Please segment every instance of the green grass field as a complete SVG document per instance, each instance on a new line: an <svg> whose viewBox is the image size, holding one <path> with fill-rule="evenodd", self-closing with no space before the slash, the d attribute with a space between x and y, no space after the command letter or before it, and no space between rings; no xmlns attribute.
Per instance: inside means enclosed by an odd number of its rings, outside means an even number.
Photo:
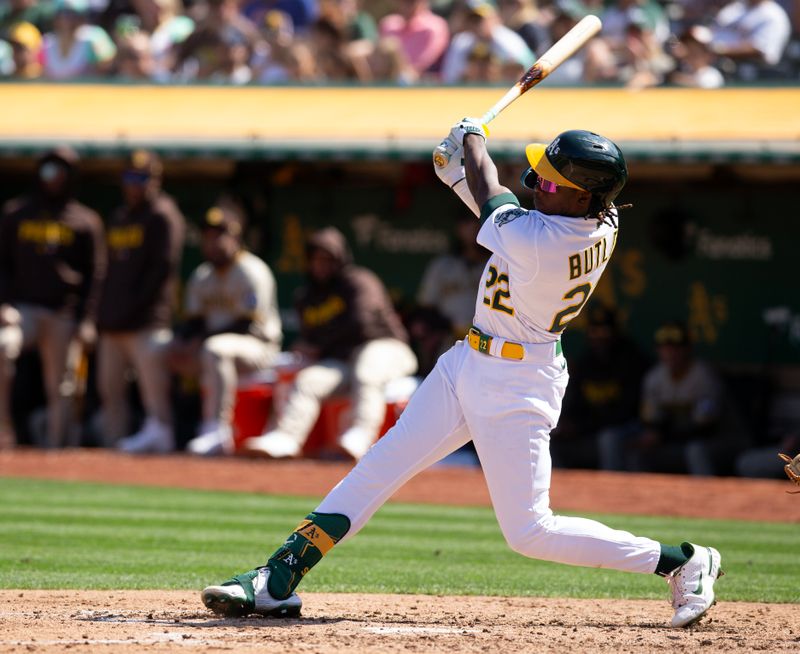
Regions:
<svg viewBox="0 0 800 654"><path fill-rule="evenodd" d="M0 479L0 588L47 589L198 589L261 564L317 502L310 498L17 479ZM385 505L357 538L336 548L308 577L300 588L307 591L512 595L577 597L666 598L665 583L654 577L539 562L519 556L506 548L491 509L401 504ZM728 601L800 602L800 568L797 564L800 530L797 524L607 515L589 515L613 526L669 543L685 540L715 545L722 553L726 574L718 588L718 595Z"/></svg>

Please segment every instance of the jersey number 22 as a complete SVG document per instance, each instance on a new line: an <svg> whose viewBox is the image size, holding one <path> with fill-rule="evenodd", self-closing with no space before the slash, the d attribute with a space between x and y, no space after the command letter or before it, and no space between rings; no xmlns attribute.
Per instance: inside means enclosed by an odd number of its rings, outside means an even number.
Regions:
<svg viewBox="0 0 800 654"><path fill-rule="evenodd" d="M501 311L513 316L514 312L513 307L509 305L510 295L508 275L505 273L500 274L495 266L489 266L488 275L485 285L488 293L484 295L483 303L491 308L491 309Z"/></svg>

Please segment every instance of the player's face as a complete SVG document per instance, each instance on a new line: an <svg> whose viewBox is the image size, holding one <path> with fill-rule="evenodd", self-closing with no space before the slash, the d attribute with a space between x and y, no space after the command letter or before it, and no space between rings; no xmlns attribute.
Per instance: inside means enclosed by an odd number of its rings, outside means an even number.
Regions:
<svg viewBox="0 0 800 654"><path fill-rule="evenodd" d="M558 185L539 176L533 192L534 196L534 205L537 210L550 215L560 215L581 217L587 214L592 195L585 191Z"/></svg>
<svg viewBox="0 0 800 654"><path fill-rule="evenodd" d="M331 279L337 271L339 267L339 263L331 254L320 249L314 249L309 252L307 263L307 269L309 277L316 282L323 283Z"/></svg>
<svg viewBox="0 0 800 654"><path fill-rule="evenodd" d="M239 241L237 237L222 229L208 227L203 230L202 235L201 247L204 258L215 267L219 268L223 268L232 262L240 248Z"/></svg>
<svg viewBox="0 0 800 654"><path fill-rule="evenodd" d="M125 201L128 206L136 206L143 202L149 193L149 189L153 186L154 182L149 175L143 174L137 171L124 171L122 179L122 193Z"/></svg>
<svg viewBox="0 0 800 654"><path fill-rule="evenodd" d="M666 366L668 370L674 374L680 373L686 369L691 359L691 352L688 346L673 344L663 344L657 347L658 356L661 362Z"/></svg>
<svg viewBox="0 0 800 654"><path fill-rule="evenodd" d="M47 161L39 168L39 178L41 187L46 194L52 196L59 196L64 192L67 186L68 174L68 170L62 163L53 161Z"/></svg>

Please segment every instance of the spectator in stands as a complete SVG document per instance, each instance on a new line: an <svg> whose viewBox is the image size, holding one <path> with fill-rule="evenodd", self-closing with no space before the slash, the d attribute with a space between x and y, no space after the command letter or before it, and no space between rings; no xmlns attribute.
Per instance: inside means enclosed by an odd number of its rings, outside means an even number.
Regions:
<svg viewBox="0 0 800 654"><path fill-rule="evenodd" d="M441 74L442 82L453 83L462 79L470 54L477 43L483 41L489 44L492 54L505 64L513 63L521 70L526 70L534 63L535 57L522 38L512 30L502 24L496 9L488 0L467 0L465 30L454 36L443 60Z"/></svg>
<svg viewBox="0 0 800 654"><path fill-rule="evenodd" d="M431 11L428 0L395 0L396 12L385 16L379 23L379 33L382 38L391 37L399 39L406 58L412 68L421 76L436 66L447 49L450 37L450 32L446 20Z"/></svg>
<svg viewBox="0 0 800 654"><path fill-rule="evenodd" d="M256 25L239 12L237 0L206 0L202 5L196 21L195 31L177 46L175 66L179 79L188 80L196 79L231 82L237 85L251 81L250 59L260 46L263 39Z"/></svg>
<svg viewBox="0 0 800 654"><path fill-rule="evenodd" d="M187 451L200 455L214 455L232 452L234 443L231 425L233 404L239 375L258 372L270 367L279 351L282 336L275 280L270 268L258 257L244 249L242 242L243 220L232 208L216 206L208 210L203 221L201 246L205 260L191 275L185 293L185 321L176 331L176 336L167 352L168 363L174 372L192 378L200 377L203 391L202 404L202 421L197 436L187 444Z"/></svg>
<svg viewBox="0 0 800 654"><path fill-rule="evenodd" d="M755 79L763 68L776 65L780 60L788 42L791 32L790 20L785 10L774 0L737 0L722 8L715 18L711 27L713 36L712 42L715 53L731 60L736 64L737 76L744 79Z"/></svg>
<svg viewBox="0 0 800 654"><path fill-rule="evenodd" d="M144 32L137 32L118 40L118 47L112 70L113 75L121 80L132 81L144 81L154 79L156 71L156 65L150 47L150 39Z"/></svg>
<svg viewBox="0 0 800 654"><path fill-rule="evenodd" d="M41 33L51 29L54 10L54 3L34 0L8 0L0 4L0 38L7 34L11 27L19 23L32 23Z"/></svg>
<svg viewBox="0 0 800 654"><path fill-rule="evenodd" d="M249 64L252 53L248 41L241 32L216 26L205 25L200 27L179 46L177 78L182 81L206 81L230 83L238 85L249 83L252 79L252 71Z"/></svg>
<svg viewBox="0 0 800 654"><path fill-rule="evenodd" d="M376 23L369 14L360 11L356 0L320 0L320 16L323 21L335 27L341 38L340 50L345 58L352 63L353 71L359 81L370 82L377 80L394 81L394 77L401 78L403 65L402 60L395 56L391 44L386 47L377 48L378 33Z"/></svg>
<svg viewBox="0 0 800 654"><path fill-rule="evenodd" d="M468 54L466 65L458 81L467 84L496 84L504 79L503 61L493 52L489 43L479 40Z"/></svg>
<svg viewBox="0 0 800 654"><path fill-rule="evenodd" d="M376 43L366 43L367 47L360 53L354 52L353 61L359 80L363 82L387 82L402 85L411 85L418 81L418 74L408 61L399 40L393 37L386 37L381 39Z"/></svg>
<svg viewBox="0 0 800 654"><path fill-rule="evenodd" d="M304 33L320 16L319 0L245 0L242 4L242 14L255 24L262 24L267 13L276 10L285 14L290 18L294 31Z"/></svg>
<svg viewBox="0 0 800 654"><path fill-rule="evenodd" d="M727 4L730 0L673 0L668 8L673 33L681 34L694 25L709 25L713 18L723 6Z"/></svg>
<svg viewBox="0 0 800 654"><path fill-rule="evenodd" d="M282 83L290 80L290 54L294 46L301 42L295 40L294 30L291 19L288 14L277 10L271 10L266 13L258 26L264 39L255 50L252 61L252 66L255 80L265 84Z"/></svg>
<svg viewBox="0 0 800 654"><path fill-rule="evenodd" d="M288 42L273 42L270 46L268 51L261 59L255 72L256 78L259 82L266 84L316 81L319 75L314 55L306 43L289 39Z"/></svg>
<svg viewBox="0 0 800 654"><path fill-rule="evenodd" d="M55 80L66 80L78 77L103 74L109 70L116 53L116 47L107 33L100 26L86 24L89 7L87 0L57 0L52 32L44 34L43 53L44 77Z"/></svg>
<svg viewBox="0 0 800 654"><path fill-rule="evenodd" d="M536 0L498 0L499 11L503 23L521 36L531 51L537 55L543 54L551 45L549 30L538 9Z"/></svg>
<svg viewBox="0 0 800 654"><path fill-rule="evenodd" d="M641 419L644 427L634 434L619 432L605 432L601 439L601 465L604 469L637 471L676 472L702 476L713 475L717 470L716 453L718 446L726 447L726 435L719 430L723 404L723 393L720 380L709 365L693 356L687 328L681 322L664 323L656 332L655 339L659 361L645 376L642 389Z"/></svg>
<svg viewBox="0 0 800 654"><path fill-rule="evenodd" d="M123 205L112 214L107 227L108 268L98 308L97 325L100 334L97 371L98 389L102 404L102 443L107 446L117 445L124 451L135 453L172 451L175 447L169 401L169 375L166 367L165 350L171 339L172 307L177 291L179 263L183 245L185 221L174 201L161 190L162 164L154 153L138 150L133 152L122 175ZM133 368L145 413L144 425L131 437L127 387L128 369Z"/></svg>
<svg viewBox="0 0 800 654"><path fill-rule="evenodd" d="M278 415L275 429L244 443L247 450L276 458L298 456L319 414L321 401L348 385L353 398L352 424L339 438L341 448L355 459L361 458L376 439L385 414L385 388L388 382L415 373L418 363L407 342L407 335L382 283L371 271L354 265L344 236L332 226L313 233L307 241L307 286L299 291L296 304L300 322L300 334L292 349L304 356L310 364L298 373L282 411Z"/></svg>
<svg viewBox="0 0 800 654"><path fill-rule="evenodd" d="M23 348L36 347L40 353L47 403L46 432L42 446L59 447L66 443L77 444L78 438L73 429L71 397L84 348L95 341L94 319L97 299L105 268L102 220L96 213L75 199L79 157L72 149L62 147L47 153L37 163L37 187L32 194L9 202L0 218L0 429L8 440L12 431L9 407L9 395L15 363Z"/></svg>
<svg viewBox="0 0 800 654"><path fill-rule="evenodd" d="M452 252L438 256L431 260L424 272L417 294L417 302L420 306L437 309L448 321L452 327L451 335L457 338L463 338L472 325L475 312L476 298L476 289L480 284L489 252L477 243L476 239L480 224L472 214L459 212L455 228L454 248Z"/></svg>
<svg viewBox="0 0 800 654"><path fill-rule="evenodd" d="M724 83L724 78L722 74L713 64L716 58L711 49L712 33L706 26L696 25L687 30L673 47L672 53L676 61L676 69L667 75L667 80L672 84L683 86L709 89L722 87Z"/></svg>
<svg viewBox="0 0 800 654"><path fill-rule="evenodd" d="M547 85L576 85L585 81L590 82L598 80L611 78L616 72L608 47L600 38L594 38L550 74L547 80ZM577 24L578 20L574 14L560 10L555 12L549 24L549 37L551 42L555 43Z"/></svg>
<svg viewBox="0 0 800 654"><path fill-rule="evenodd" d="M619 77L628 87L637 89L655 86L661 83L667 73L673 69L674 63L664 50L660 41L653 30L645 23L630 22L626 30L624 47L619 51L617 64L620 69Z"/></svg>
<svg viewBox="0 0 800 654"><path fill-rule="evenodd" d="M673 68L673 61L664 51L663 45L670 34L664 11L652 0L620 0L603 14L603 28L600 38L593 39L586 49L585 80L589 82L611 81L624 83L631 88L643 88L662 83L665 74Z"/></svg>
<svg viewBox="0 0 800 654"><path fill-rule="evenodd" d="M312 24L309 29L309 44L322 79L329 81L348 81L357 79L357 74L352 55L347 48L348 42L344 31L326 19L319 19Z"/></svg>
<svg viewBox="0 0 800 654"><path fill-rule="evenodd" d="M195 23L190 17L182 14L183 8L181 0L146 0L153 2L157 10L157 24L151 33L150 44L150 50L154 59L154 78L158 81L164 82L170 79L175 66L178 46L186 40L195 28Z"/></svg>
<svg viewBox="0 0 800 654"><path fill-rule="evenodd" d="M586 350L579 358L569 361L570 380L558 426L552 433L550 447L554 465L558 467L595 469L599 467L599 445L607 433L613 433L612 440L624 439L640 430L641 426L638 419L642 382L649 363L636 345L621 332L615 311L599 303L587 309Z"/></svg>
<svg viewBox="0 0 800 654"><path fill-rule="evenodd" d="M42 74L42 67L40 61L42 42L42 37L38 29L30 23L20 23L11 27L7 34L7 39L12 49L13 70L11 74L14 78L28 80L39 78Z"/></svg>
<svg viewBox="0 0 800 654"><path fill-rule="evenodd" d="M101 10L95 11L90 18L91 22L100 26L108 33L112 35L117 31L120 25L126 23L134 27L136 31L140 30L150 33L155 28L157 17L156 6L153 0L106 0Z"/></svg>
<svg viewBox="0 0 800 654"><path fill-rule="evenodd" d="M376 22L372 15L361 9L359 0L320 0L320 16L343 30L346 39L350 42L366 41L372 43L378 42L378 30Z"/></svg>
<svg viewBox="0 0 800 654"><path fill-rule="evenodd" d="M638 26L644 31L652 34L655 42L661 46L666 42L670 34L669 23L667 16L662 6L655 0L615 0L602 14L603 27L602 32L602 37L609 41L613 49L624 48L628 37L628 31L631 26Z"/></svg>

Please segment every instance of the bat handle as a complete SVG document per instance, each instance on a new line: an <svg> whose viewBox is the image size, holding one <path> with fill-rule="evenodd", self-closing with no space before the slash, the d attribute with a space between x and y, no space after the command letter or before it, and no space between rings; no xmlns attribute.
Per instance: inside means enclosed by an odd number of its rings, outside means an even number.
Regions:
<svg viewBox="0 0 800 654"><path fill-rule="evenodd" d="M482 116L480 120L482 125L486 125L497 117L497 113L493 110L489 110Z"/></svg>
<svg viewBox="0 0 800 654"><path fill-rule="evenodd" d="M435 166L441 168L445 167L450 162L450 155L441 146L437 146L434 152L433 159ZM480 118L481 125L485 126L495 118L498 113L491 109Z"/></svg>

